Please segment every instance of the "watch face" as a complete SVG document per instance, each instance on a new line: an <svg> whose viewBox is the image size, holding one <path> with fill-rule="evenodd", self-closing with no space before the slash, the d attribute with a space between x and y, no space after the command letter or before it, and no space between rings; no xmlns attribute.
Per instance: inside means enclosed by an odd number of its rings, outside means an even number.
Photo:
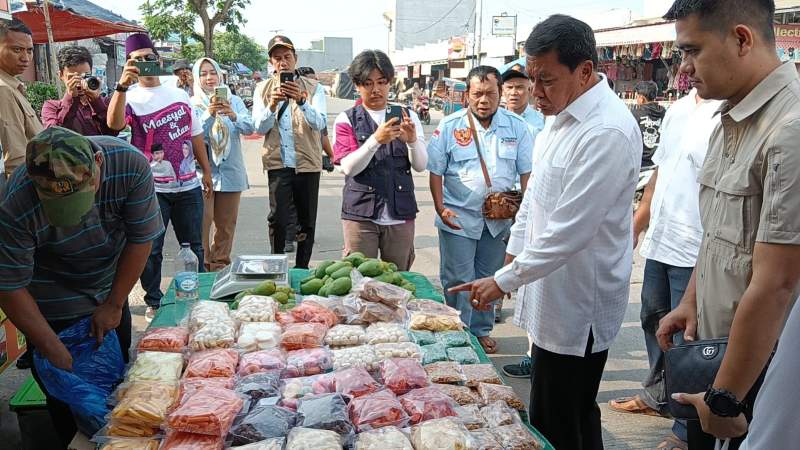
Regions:
<svg viewBox="0 0 800 450"><path fill-rule="evenodd" d="M707 404L711 410L713 412L717 415L728 417L735 417L740 413L738 405L731 399L720 393L713 393L707 400Z"/></svg>

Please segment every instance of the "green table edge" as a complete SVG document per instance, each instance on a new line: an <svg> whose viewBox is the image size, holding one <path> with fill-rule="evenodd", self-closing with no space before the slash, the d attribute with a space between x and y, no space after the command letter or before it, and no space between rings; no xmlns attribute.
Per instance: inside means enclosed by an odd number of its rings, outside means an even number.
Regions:
<svg viewBox="0 0 800 450"><path fill-rule="evenodd" d="M28 376L22 385L11 398L9 401L9 408L10 410L18 413L27 410L44 408L46 405L46 399L44 394L41 389L32 376Z"/></svg>

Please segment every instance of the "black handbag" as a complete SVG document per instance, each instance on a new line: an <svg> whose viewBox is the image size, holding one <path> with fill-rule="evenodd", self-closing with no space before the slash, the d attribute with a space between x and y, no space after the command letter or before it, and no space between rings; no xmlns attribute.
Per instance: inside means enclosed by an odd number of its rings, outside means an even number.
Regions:
<svg viewBox="0 0 800 450"><path fill-rule="evenodd" d="M672 416L679 419L698 419L697 412L693 405L683 405L671 398L673 393L684 393L691 394L704 392L712 385L721 365L727 346L728 339L719 339L689 342L676 346L667 351L665 357L665 386L669 410Z"/></svg>

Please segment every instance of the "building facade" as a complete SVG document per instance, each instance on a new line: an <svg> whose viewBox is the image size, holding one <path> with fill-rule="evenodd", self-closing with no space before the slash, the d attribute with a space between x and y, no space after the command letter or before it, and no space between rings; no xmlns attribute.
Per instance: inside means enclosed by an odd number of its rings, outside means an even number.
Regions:
<svg viewBox="0 0 800 450"><path fill-rule="evenodd" d="M325 37L321 40L312 41L311 48L296 51L298 59L298 65L312 67L317 72L336 70L342 70L348 67L353 59L353 43L352 38L330 37Z"/></svg>

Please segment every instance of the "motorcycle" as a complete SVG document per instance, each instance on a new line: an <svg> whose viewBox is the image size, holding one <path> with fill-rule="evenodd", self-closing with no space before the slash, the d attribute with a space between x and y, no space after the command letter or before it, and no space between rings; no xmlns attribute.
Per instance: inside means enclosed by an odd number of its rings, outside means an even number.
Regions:
<svg viewBox="0 0 800 450"><path fill-rule="evenodd" d="M430 104L428 96L419 96L416 101L414 109L418 116L421 122L429 126L431 122L430 109Z"/></svg>
<svg viewBox="0 0 800 450"><path fill-rule="evenodd" d="M655 172L657 166L649 166L641 168L636 188L633 205L634 211L638 209L639 203L640 203L647 185Z"/></svg>

